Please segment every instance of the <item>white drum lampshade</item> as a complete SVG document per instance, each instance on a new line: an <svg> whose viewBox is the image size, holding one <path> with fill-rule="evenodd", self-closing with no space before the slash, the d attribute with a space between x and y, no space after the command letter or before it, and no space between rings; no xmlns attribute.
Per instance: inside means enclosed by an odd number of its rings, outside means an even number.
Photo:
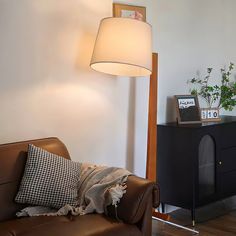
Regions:
<svg viewBox="0 0 236 236"><path fill-rule="evenodd" d="M134 19L128 18L124 18L112 17L110 18L106 18L101 21L95 44L93 53L90 65L94 70L105 73L114 75L125 76L147 76L151 74L152 70L152 31L151 27L148 23Z"/></svg>

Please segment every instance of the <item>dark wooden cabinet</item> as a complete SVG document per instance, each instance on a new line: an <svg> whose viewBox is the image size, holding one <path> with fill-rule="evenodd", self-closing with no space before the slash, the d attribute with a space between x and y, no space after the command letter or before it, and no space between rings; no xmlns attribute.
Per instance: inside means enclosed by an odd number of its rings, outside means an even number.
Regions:
<svg viewBox="0 0 236 236"><path fill-rule="evenodd" d="M236 194L236 117L228 116L223 116L221 122L190 125L179 125L175 123L158 124L157 140L158 150L157 180L160 185L160 195L162 204L168 204L192 210L192 219L194 224L195 216L195 209L208 203L222 199Z"/></svg>

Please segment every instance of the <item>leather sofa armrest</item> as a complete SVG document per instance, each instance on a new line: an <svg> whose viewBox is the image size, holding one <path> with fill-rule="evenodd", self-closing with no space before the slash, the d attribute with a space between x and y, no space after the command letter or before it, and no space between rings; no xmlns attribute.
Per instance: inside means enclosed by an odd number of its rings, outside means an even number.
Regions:
<svg viewBox="0 0 236 236"><path fill-rule="evenodd" d="M127 187L126 192L121 199L120 202L117 207L117 215L118 219L130 224L134 224L140 221L142 218L151 199L152 201L152 206L155 208L159 206L159 187L155 183L143 178L132 175L128 177L127 182ZM110 207L109 205L108 210L109 215L115 216L114 215L114 209L111 205Z"/></svg>

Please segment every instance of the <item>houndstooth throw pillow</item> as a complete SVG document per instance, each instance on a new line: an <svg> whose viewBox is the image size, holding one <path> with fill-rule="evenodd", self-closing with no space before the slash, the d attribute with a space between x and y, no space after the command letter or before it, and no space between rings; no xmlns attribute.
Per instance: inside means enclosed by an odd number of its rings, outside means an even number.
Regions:
<svg viewBox="0 0 236 236"><path fill-rule="evenodd" d="M58 209L62 207L67 204L72 206L76 206L77 200L77 193L81 170L81 163L74 162L35 146L29 143L28 152L28 156L25 168L23 177L21 181L20 187L15 199L16 202L25 204L46 206L56 208Z"/></svg>

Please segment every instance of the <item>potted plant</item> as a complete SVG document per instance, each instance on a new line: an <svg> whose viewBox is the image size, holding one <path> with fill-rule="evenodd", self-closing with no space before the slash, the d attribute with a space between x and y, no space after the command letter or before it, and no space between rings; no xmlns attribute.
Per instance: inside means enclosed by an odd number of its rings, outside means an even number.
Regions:
<svg viewBox="0 0 236 236"><path fill-rule="evenodd" d="M234 64L231 62L228 67L228 69L221 68L220 73L221 71L221 83L220 85L214 84L216 85L211 85L209 82L211 74L213 69L211 68L207 68L207 74L203 79L199 78L194 78L188 81L189 84L191 84L192 88L190 88L190 92L192 95L196 95L205 100L205 101L207 105L208 109L212 109L216 104L216 108L219 109L223 108L225 110L232 111L233 109L236 105L236 81L232 79L232 72L234 68Z"/></svg>

